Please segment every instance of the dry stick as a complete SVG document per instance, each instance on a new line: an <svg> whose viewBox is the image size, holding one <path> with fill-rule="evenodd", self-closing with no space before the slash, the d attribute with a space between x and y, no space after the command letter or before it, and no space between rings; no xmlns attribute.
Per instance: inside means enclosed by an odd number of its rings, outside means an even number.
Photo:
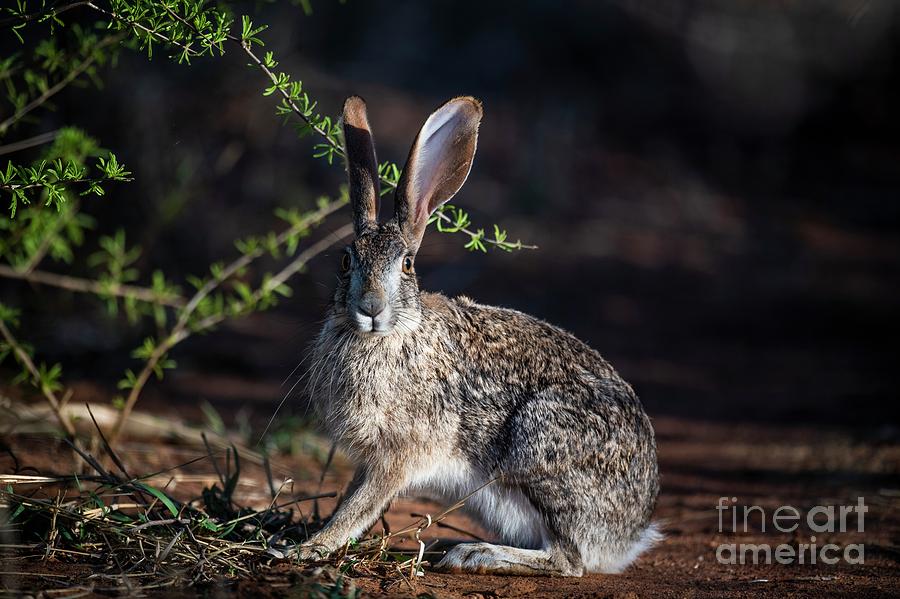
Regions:
<svg viewBox="0 0 900 599"><path fill-rule="evenodd" d="M88 412L106 452L114 463L128 480L133 478L128 472L124 464L118 456L109 445L88 403L84 403Z"/></svg>
<svg viewBox="0 0 900 599"><path fill-rule="evenodd" d="M468 536L480 542L487 542L487 540L473 533L462 528L441 522L437 521L433 523L439 528L445 528ZM411 513L410 516L417 518L427 518L426 514Z"/></svg>
<svg viewBox="0 0 900 599"><path fill-rule="evenodd" d="M175 524L190 524L191 520L180 518L170 518L172 519L156 520L151 520L142 524L133 527L131 530L138 531L157 526L167 526Z"/></svg>
<svg viewBox="0 0 900 599"><path fill-rule="evenodd" d="M316 489L315 493L318 494L320 493L327 473L331 465L337 448L337 442L332 442L325 462L322 469ZM311 515L318 521L320 519L319 504L318 500L315 500L313 506L313 511ZM303 523L305 529L309 519L310 514L308 514Z"/></svg>
<svg viewBox="0 0 900 599"><path fill-rule="evenodd" d="M219 277L212 279L202 286L182 310L179 319L170 332L167 338L154 349L136 380L108 439L111 446L116 442L141 392L158 363L172 348L195 332L207 329L226 319L226 314L213 315L201 320L189 331L188 326L190 318L202 300L224 281L264 253L261 249L243 255L224 269ZM303 252L291 263L271 279L252 296L251 301L255 301L281 284L288 278L303 268L308 261L335 243L334 234L330 234ZM344 201L335 201L307 217L278 236L277 241L281 244L292 235L320 221L343 205ZM337 232L339 240L348 235L353 228L344 227ZM242 302L239 307L245 306L248 302Z"/></svg>
<svg viewBox="0 0 900 599"><path fill-rule="evenodd" d="M61 400L59 405L60 411L63 411L74 394L74 392L71 388L66 390Z"/></svg>
<svg viewBox="0 0 900 599"><path fill-rule="evenodd" d="M178 308L185 306L185 300L179 296L163 295L153 289L125 284L107 283L37 270L29 272L20 271L6 265L0 264L0 277L24 280L29 282L47 285L81 293L88 293L102 296L106 294L126 298L133 298L141 301Z"/></svg>
<svg viewBox="0 0 900 599"><path fill-rule="evenodd" d="M485 488L500 479L496 477L483 484L466 495L450 506L446 507L435 517L428 515L417 523L412 524L397 532L389 534L378 541L383 545L388 539L401 537L413 532L420 532L441 521L451 513L463 507L468 499ZM370 541L360 543L360 545L367 543L374 544L375 538Z"/></svg>
<svg viewBox="0 0 900 599"><path fill-rule="evenodd" d="M21 362L39 385L42 393L49 404L59 422L70 438L75 439L75 429L71 422L65 419L60 409L60 403L53 391L46 386L42 380L39 372L30 357L21 347L4 322L0 319L0 332Z"/></svg>
<svg viewBox="0 0 900 599"><path fill-rule="evenodd" d="M44 103L64 88L75 79L85 72L95 62L95 56L92 54L80 63L61 80L9 117L0 123L0 133L5 132L8 127L19 120L31 111ZM122 33L105 37L96 47L97 51L107 46L122 40L125 36Z"/></svg>

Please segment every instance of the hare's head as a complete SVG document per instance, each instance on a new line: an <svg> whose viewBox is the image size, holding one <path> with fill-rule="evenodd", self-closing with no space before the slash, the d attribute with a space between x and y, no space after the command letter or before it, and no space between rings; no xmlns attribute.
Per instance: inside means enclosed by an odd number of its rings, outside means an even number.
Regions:
<svg viewBox="0 0 900 599"><path fill-rule="evenodd" d="M368 123L365 102L356 96L346 99L343 111L344 134L355 237L341 258L341 277L335 297L335 310L338 320L360 333L387 334L394 330L405 331L416 328L420 320L419 292L414 268L415 260L428 220L436 209L455 195L467 178L473 162L482 110L480 103L472 97L455 98L441 106L427 119L414 142L396 189L393 218L382 223L378 222L380 191L378 171L372 134Z"/></svg>

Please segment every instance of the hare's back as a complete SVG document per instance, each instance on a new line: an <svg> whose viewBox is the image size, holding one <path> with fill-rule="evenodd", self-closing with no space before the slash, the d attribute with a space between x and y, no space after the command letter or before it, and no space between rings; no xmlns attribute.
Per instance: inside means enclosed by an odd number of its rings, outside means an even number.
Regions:
<svg viewBox="0 0 900 599"><path fill-rule="evenodd" d="M641 403L631 387L600 354L570 333L535 317L515 310L479 305L465 297L449 301L454 324L447 333L455 339L460 358L457 367L463 387L459 392L468 399L463 404L467 410L484 408L483 418L508 423L515 413L528 409L548 423L554 417L581 418L580 426L614 431L615 435L652 436L652 428Z"/></svg>
<svg viewBox="0 0 900 599"><path fill-rule="evenodd" d="M440 296L444 300L443 317L452 323L449 333L462 345L462 352L470 366L478 371L497 369L496 375L534 386L571 384L581 388L595 384L599 380L611 379L628 387L607 361L594 349L567 331L531 315L511 309L478 304L465 296L449 300ZM437 298L431 298L432 302L438 303Z"/></svg>

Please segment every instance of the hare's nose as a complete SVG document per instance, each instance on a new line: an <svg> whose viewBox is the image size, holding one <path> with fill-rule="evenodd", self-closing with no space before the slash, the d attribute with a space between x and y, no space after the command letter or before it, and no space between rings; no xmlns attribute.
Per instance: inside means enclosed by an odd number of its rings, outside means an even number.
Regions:
<svg viewBox="0 0 900 599"><path fill-rule="evenodd" d="M384 294L370 291L364 294L359 303L359 310L367 316L373 318L383 312L386 307L386 299Z"/></svg>

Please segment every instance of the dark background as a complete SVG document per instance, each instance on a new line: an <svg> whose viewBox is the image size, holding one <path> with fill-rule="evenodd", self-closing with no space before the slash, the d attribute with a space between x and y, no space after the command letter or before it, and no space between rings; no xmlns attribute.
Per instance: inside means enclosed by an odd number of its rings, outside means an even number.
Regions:
<svg viewBox="0 0 900 599"><path fill-rule="evenodd" d="M403 161L417 129L432 109L451 96L469 94L482 98L486 112L471 178L455 200L483 227L495 222L540 250L482 255L465 252L462 238L429 232L417 263L424 288L527 311L568 329L602 352L636 388L651 414L847 426L879 435L897 435L898 269L900 265L900 35L900 7L889 0L568 2L377 1L316 2L311 17L293 6L261 6L256 22L271 24L262 36L285 70L302 81L325 113L338 114L343 97L355 93L366 97L381 160ZM319 193L333 194L344 177L342 169L311 158L311 138L300 139L274 115L274 100L260 95L266 80L232 49L224 59L198 59L189 67L124 52L102 90L68 89L34 127L36 133L70 123L83 128L117 153L137 179L85 204L107 233L120 226L145 249L140 265L145 273L160 267L178 281L234 254L232 239L273 228L276 206L310 206ZM163 401L192 409L204 398L224 408L247 406L268 416L289 386L280 386L303 356L322 316L337 266L334 251L292 282L296 295L275 309L182 344L173 354L182 367L161 384L151 382L143 406ZM46 359L64 362L67 381L90 381L100 394L110 394L145 331L106 317L98 301L3 280L2 297L26 309L25 334ZM320 231L336 228L349 218L346 209Z"/></svg>

